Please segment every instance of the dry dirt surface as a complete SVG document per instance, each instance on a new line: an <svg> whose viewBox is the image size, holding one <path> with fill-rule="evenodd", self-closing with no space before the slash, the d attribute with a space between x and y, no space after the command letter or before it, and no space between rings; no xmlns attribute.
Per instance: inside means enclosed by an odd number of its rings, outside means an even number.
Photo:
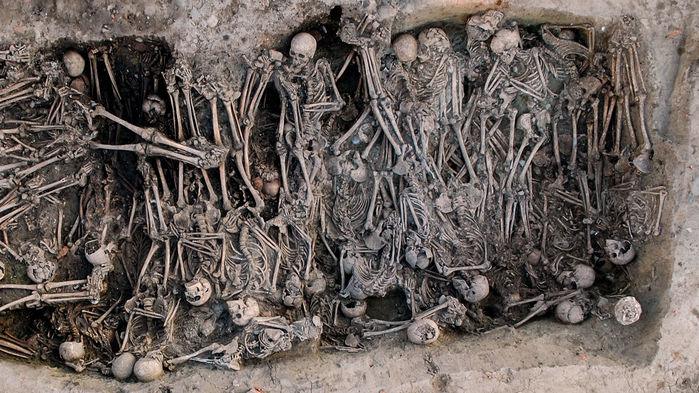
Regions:
<svg viewBox="0 0 699 393"><path fill-rule="evenodd" d="M663 159L659 175L670 192L661 236L650 241L640 252L632 273L638 278L631 291L645 308L642 321L622 329L611 320L590 320L579 326L562 326L542 319L519 329L505 328L479 336L445 335L435 345L423 347L409 344L402 335L375 343L365 352L354 354L320 351L312 347L301 347L288 354L248 364L239 372L226 372L203 366L182 367L153 383L121 383L93 374L77 375L65 370L4 360L0 361L0 391L122 391L185 392L189 391L280 392L314 391L387 392L459 392L584 391L699 392L699 280L696 254L699 250L699 176L696 172L699 161L699 44L697 5L691 1L590 1L574 3L553 1L398 1L399 15L393 34L443 20L462 24L471 13L495 7L522 24L590 22L600 31L618 22L623 15L630 15L636 20L649 86L650 128L657 156ZM166 1L82 2L65 0L43 1L29 0L3 4L0 19L0 45L23 43L34 48L117 39L129 36L156 37L169 44L175 53L213 74L243 67L240 55L253 52L258 47L285 49L292 34L328 17L335 6L347 6L340 1Z"/></svg>

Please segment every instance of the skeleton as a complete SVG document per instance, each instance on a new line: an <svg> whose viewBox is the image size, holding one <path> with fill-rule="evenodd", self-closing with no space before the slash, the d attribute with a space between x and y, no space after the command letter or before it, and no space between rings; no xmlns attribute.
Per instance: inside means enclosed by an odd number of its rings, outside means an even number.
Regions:
<svg viewBox="0 0 699 393"><path fill-rule="evenodd" d="M335 84L335 78L326 59L321 59L315 62L312 61L316 48L316 41L309 33L299 33L292 40L289 52L289 59L286 64L274 72L274 81L281 98L282 110L278 127L277 148L281 163L282 185L285 191L290 192L289 181L287 175L287 152L291 149L291 155L295 157L300 167L306 189L306 198L309 204L313 198L312 185L305 155L309 144L316 138L316 134L322 131L321 118L325 113L337 111L344 105ZM286 127L287 115L293 123L293 130Z"/></svg>
<svg viewBox="0 0 699 393"><path fill-rule="evenodd" d="M617 132L615 145L618 153L619 141L621 137L620 133L622 117L629 133L631 147L635 149L638 143L632 120L632 114L630 108L630 99L638 103L637 109L638 111L639 125L643 142L637 155L633 160L634 166L642 173L649 173L653 170L651 158L652 147L645 120L645 103L647 92L638 55L638 45L636 36L628 32L628 26L615 31L611 39L611 48L613 52L613 63L612 82L617 101L623 100L623 114L621 108L617 107Z"/></svg>
<svg viewBox="0 0 699 393"><path fill-rule="evenodd" d="M496 10L489 10L481 14L475 15L469 18L466 25L467 39L467 46L470 58L467 70L469 79L474 80L483 74L491 65L491 58L489 49L486 42L495 32L500 22L505 15L501 12Z"/></svg>
<svg viewBox="0 0 699 393"><path fill-rule="evenodd" d="M346 21L343 25L339 34L342 41L351 45L357 53L361 71L364 76L364 87L369 99L369 106L355 123L333 146L333 150L337 152L341 144L354 133L370 110L378 123L384 135L393 148L395 154L399 156L403 153L402 145L405 143L403 139L394 113L393 104L387 95L383 85L383 81L379 71L379 55L385 48L391 32L391 26L381 22L372 15L365 15L358 24ZM366 159L371 148L378 138L378 131L362 154Z"/></svg>

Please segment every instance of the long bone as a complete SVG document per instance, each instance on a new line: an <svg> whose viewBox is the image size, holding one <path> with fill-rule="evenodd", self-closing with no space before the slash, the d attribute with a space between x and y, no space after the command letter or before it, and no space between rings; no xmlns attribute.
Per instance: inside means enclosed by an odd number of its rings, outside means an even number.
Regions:
<svg viewBox="0 0 699 393"><path fill-rule="evenodd" d="M623 114L624 122L628 131L632 150L635 150L638 145L634 128L632 122L631 118L630 105L630 93L628 89L624 89L623 100Z"/></svg>
<svg viewBox="0 0 699 393"><path fill-rule="evenodd" d="M101 91L97 66L96 54L98 50L94 48L88 51L88 56L90 72L90 82L92 95L96 97L98 103L102 103Z"/></svg>
<svg viewBox="0 0 699 393"><path fill-rule="evenodd" d="M505 233L505 241L509 240L511 235L512 229L514 223L515 203L515 198L513 194L512 184L515 174L517 171L518 164L524 150L529 145L529 140L532 134L531 129L531 114L527 113L522 115L518 118L519 128L526 130L516 156L509 171L504 188L507 199L506 203L504 227Z"/></svg>
<svg viewBox="0 0 699 393"><path fill-rule="evenodd" d="M179 103L179 95L180 93L176 83L176 76L174 70L169 70L163 73L163 77L166 82L166 88L170 99L170 103L173 110L173 120L178 142L182 142L185 139L183 130L181 114L181 109ZM178 207L184 207L185 203L184 192L184 163L178 160L177 192L177 199L176 203Z"/></svg>
<svg viewBox="0 0 699 393"><path fill-rule="evenodd" d="M480 95L480 89L472 97L470 101L470 107L469 112L463 127L455 127L454 132L461 151L461 155L468 171L469 181L474 181L477 179L475 170L473 169L473 165L466 149L466 144L464 140L464 134L469 135L471 134L471 125L473 122L473 117L476 112L476 103Z"/></svg>
<svg viewBox="0 0 699 393"><path fill-rule="evenodd" d="M640 154L634 160L634 164L642 173L649 173L652 169L652 163L650 160L650 154L652 147L650 137L646 127L645 112L646 89L637 49L637 43L633 43L631 47L628 48L630 65L630 71L632 78L633 87L638 101L639 123L643 140L643 145Z"/></svg>
<svg viewBox="0 0 699 393"><path fill-rule="evenodd" d="M168 201L171 197L171 193L168 186L162 166L161 161L158 159L155 160L156 164L156 168L159 180L163 190L162 195L163 200Z"/></svg>
<svg viewBox="0 0 699 393"><path fill-rule="evenodd" d="M245 83L242 94L239 101L239 111L243 118L242 139L243 144L242 151L246 174L249 179L251 177L249 165L249 143L250 133L254 127L255 119L263 93L273 75L272 58L279 53L270 51L269 57L265 59L265 64L261 67L253 67L251 63L245 58L249 65ZM300 111L297 105L294 113L300 118ZM255 89L254 95L250 98L250 93Z"/></svg>
<svg viewBox="0 0 699 393"><path fill-rule="evenodd" d="M209 168L218 167L220 163L225 157L225 150L217 146L212 146L210 151L202 151L184 144L176 142L168 138L156 129L151 127L145 128L134 125L116 116L109 112L101 105L97 105L92 111L86 110L87 115L91 118L99 116L104 117L128 129L141 137L150 143L144 144L123 145L113 145L93 144L98 148L106 149L110 146L113 146L112 150L125 150L139 152L143 154L152 153L156 155L161 155L167 157L169 153L171 158L181 160L194 166L201 168ZM164 149L150 144L151 143L163 145L178 150L178 152L170 152ZM191 154L195 157L188 157L181 153Z"/></svg>
<svg viewBox="0 0 699 393"><path fill-rule="evenodd" d="M658 210L654 225L653 234L655 236L659 236L661 232L660 223L660 222L662 215L663 208L666 197L668 193L665 189L661 189L659 192L659 199Z"/></svg>
<svg viewBox="0 0 699 393"><path fill-rule="evenodd" d="M214 142L219 146L223 147L218 118L218 110L217 106L218 96L218 90L215 85L207 84L200 87L200 91L205 98L209 101L212 119L212 123ZM222 199L222 203L225 210L232 210L232 204L229 198L226 182L227 175L225 161L225 160L219 165L219 178L221 187Z"/></svg>
<svg viewBox="0 0 699 393"><path fill-rule="evenodd" d="M122 99L118 87L115 76L110 63L108 53L106 52L102 52L102 56L111 84L112 89L115 96L120 103Z"/></svg>
<svg viewBox="0 0 699 393"><path fill-rule="evenodd" d="M364 229L369 230L374 228L373 222L373 218L375 207L376 200L379 189L380 182L383 177L379 175L375 170L373 173L373 189L366 218L364 225Z"/></svg>
<svg viewBox="0 0 699 393"><path fill-rule="evenodd" d="M0 312L13 308L20 305L30 305L34 304L39 305L43 303L46 304L54 304L72 302L87 300L92 299L92 297L88 291L82 291L80 292L61 293L51 294L43 294L36 292L23 298L21 298L6 304L0 307Z"/></svg>
<svg viewBox="0 0 699 393"><path fill-rule="evenodd" d="M591 216L593 211L592 210L590 200L590 194L588 185L587 180L587 175L581 171L577 171L578 184L582 197L583 207L585 211L586 220L586 233L587 253L591 255L594 251L592 246L591 235L591 227L592 221Z"/></svg>
<svg viewBox="0 0 699 393"><path fill-rule="evenodd" d="M568 165L568 169L572 171L576 170L577 164L578 126L578 120L581 113L581 110L572 106L568 108L571 119L572 127L572 150L570 158L570 161Z"/></svg>
<svg viewBox="0 0 699 393"><path fill-rule="evenodd" d="M127 151L146 156L158 156L175 160L197 167L201 165L201 160L196 158L168 150L146 143L133 144L113 145L95 143L91 143L91 147L95 149L119 151Z"/></svg>
<svg viewBox="0 0 699 393"><path fill-rule="evenodd" d="M233 144L232 154L236 164L236 167L244 183L248 190L252 195L255 202L255 208L259 210L264 209L264 203L257 190L253 187L248 174L249 170L249 164L246 160L243 150L244 146L243 137L240 125L240 121L232 101L236 94L228 92L224 92L222 96L228 119L231 131ZM285 114L283 110L282 116ZM286 167L282 166L283 170Z"/></svg>
<svg viewBox="0 0 699 393"><path fill-rule="evenodd" d="M291 148L292 156L297 159L306 187L306 199L309 204L313 201L313 193L312 186L306 164L306 160L303 154L305 148L300 144L306 139L303 123L303 119L299 104L295 86L288 81L283 76L279 75L276 79L278 89L281 95L282 104L286 104L290 107L294 122L294 126L296 133L294 144ZM278 131L278 143L284 144L285 139L285 126L282 119L285 119L285 112L286 106L283 106ZM282 179L288 188L288 180L284 181L286 169L282 169ZM286 156L280 153L280 157L286 161ZM282 168L286 165L283 161Z"/></svg>
<svg viewBox="0 0 699 393"><path fill-rule="evenodd" d="M176 76L180 79L180 88L182 89L185 100L185 104L187 110L190 132L192 136L197 138L201 137L198 121L195 110L192 94L192 86L193 88L191 71L185 64L181 63L176 67L175 72ZM217 195L214 190L208 175L207 168L201 168L201 173L208 191L209 199L213 203L218 200Z"/></svg>

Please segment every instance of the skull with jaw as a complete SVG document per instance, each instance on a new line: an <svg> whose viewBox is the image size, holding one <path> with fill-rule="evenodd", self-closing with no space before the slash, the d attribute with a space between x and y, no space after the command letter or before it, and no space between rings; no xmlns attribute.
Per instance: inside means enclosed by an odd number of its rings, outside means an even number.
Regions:
<svg viewBox="0 0 699 393"><path fill-rule="evenodd" d="M289 67L290 71L297 73L299 72L310 63L315 53L317 44L315 39L310 33L303 32L294 36L291 42L289 52L290 62Z"/></svg>
<svg viewBox="0 0 699 393"><path fill-rule="evenodd" d="M556 317L562 322L570 324L578 324L585 320L589 311L582 299L576 298L572 299L567 299L561 302L556 306L555 313Z"/></svg>
<svg viewBox="0 0 699 393"><path fill-rule="evenodd" d="M486 277L482 275L477 275L470 277L466 280L455 278L451 281L455 288L467 302L475 303L484 299L489 293L489 283Z"/></svg>
<svg viewBox="0 0 699 393"><path fill-rule="evenodd" d="M292 272L287 278L283 292L283 303L288 307L300 307L303 302L303 285L298 275Z"/></svg>
<svg viewBox="0 0 699 393"><path fill-rule="evenodd" d="M612 239L607 239L606 241L605 250L610 261L611 262L616 265L623 265L627 264L633 260L636 255L636 250L634 246L630 241L626 240L621 241Z"/></svg>
<svg viewBox="0 0 699 393"><path fill-rule="evenodd" d="M27 264L27 275L34 283L43 283L52 279L56 270L56 264L53 262L46 259L45 252L40 248L34 245L28 245L28 251L25 253L24 258Z"/></svg>
<svg viewBox="0 0 699 393"><path fill-rule="evenodd" d="M418 36L418 46L417 59L422 63L433 61L436 61L451 48L450 42L445 32L439 28L430 28L422 31Z"/></svg>
<svg viewBox="0 0 699 393"><path fill-rule="evenodd" d="M227 301L226 303L233 323L238 326L245 326L255 317L259 316L260 311L258 303L255 298L249 297L250 298Z"/></svg>
<svg viewBox="0 0 699 393"><path fill-rule="evenodd" d="M419 344L426 345L435 342L439 336L439 327L435 322L429 319L420 319L410 324L407 330L407 334L409 341L415 344Z"/></svg>
<svg viewBox="0 0 699 393"><path fill-rule="evenodd" d="M519 50L520 42L520 36L518 31L516 28L511 30L507 29L502 29L498 31L492 39L490 45L491 49L505 64L509 64L513 61L516 54Z"/></svg>
<svg viewBox="0 0 699 393"><path fill-rule="evenodd" d="M557 278L557 280L566 287L585 289L590 287L594 284L595 278L595 270L591 267L583 264L579 264L571 271L563 271Z"/></svg>
<svg viewBox="0 0 699 393"><path fill-rule="evenodd" d="M466 31L467 29L468 38L475 41L485 41L492 36L498 25L505 15L501 12L496 10L489 10L484 13L485 14L472 16L467 22Z"/></svg>
<svg viewBox="0 0 699 393"><path fill-rule="evenodd" d="M210 283L207 279L203 277L199 277L185 284L185 297L188 303L194 306L200 306L204 304L208 301L211 296L212 292L212 288Z"/></svg>

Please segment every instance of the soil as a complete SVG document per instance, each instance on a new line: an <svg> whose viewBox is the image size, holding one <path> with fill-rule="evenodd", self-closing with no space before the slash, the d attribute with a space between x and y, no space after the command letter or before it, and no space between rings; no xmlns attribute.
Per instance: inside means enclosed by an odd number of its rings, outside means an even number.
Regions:
<svg viewBox="0 0 699 393"><path fill-rule="evenodd" d="M368 351L358 354L332 353L305 347L249 365L239 373L226 373L199 366L181 368L155 383L121 385L94 375L78 376L58 370L4 360L0 364L0 390L83 391L121 389L128 391L243 391L257 387L266 392L285 391L522 391L558 390L563 391L698 391L699 313L694 256L698 246L693 230L699 230L699 216L694 196L699 193L699 178L694 172L698 156L699 136L695 134L699 97L697 62L697 6L689 2L625 4L590 1L583 4L535 3L512 1L506 4L475 4L464 0L403 3L401 25L404 31L445 20L461 21L473 11L499 5L508 17L524 23L590 21L600 28L610 25L623 14L631 14L637 19L646 65L651 74L653 115L650 121L656 157L662 157L661 170L654 175L671 189L663 221L663 235L647 243L628 272L635 280L630 291L644 306L643 320L624 329L610 321L592 319L582 325L565 327L548 321L537 321L521 329L504 328L484 335L466 337L447 332L434 346L414 347L401 336L370 343ZM241 64L239 55L250 53L258 46L284 48L292 33L330 21L337 10L335 2L187 2L183 0L170 3L158 2L145 6L128 1L118 5L94 1L87 9L67 1L18 3L8 6L0 32L4 43L31 43L37 47L53 46L57 52L74 44L125 39L124 46L139 42L122 36L157 37L156 45L190 59L200 69L212 73L234 72ZM402 319L403 309L394 314L377 317ZM125 57L123 66L138 63Z"/></svg>

